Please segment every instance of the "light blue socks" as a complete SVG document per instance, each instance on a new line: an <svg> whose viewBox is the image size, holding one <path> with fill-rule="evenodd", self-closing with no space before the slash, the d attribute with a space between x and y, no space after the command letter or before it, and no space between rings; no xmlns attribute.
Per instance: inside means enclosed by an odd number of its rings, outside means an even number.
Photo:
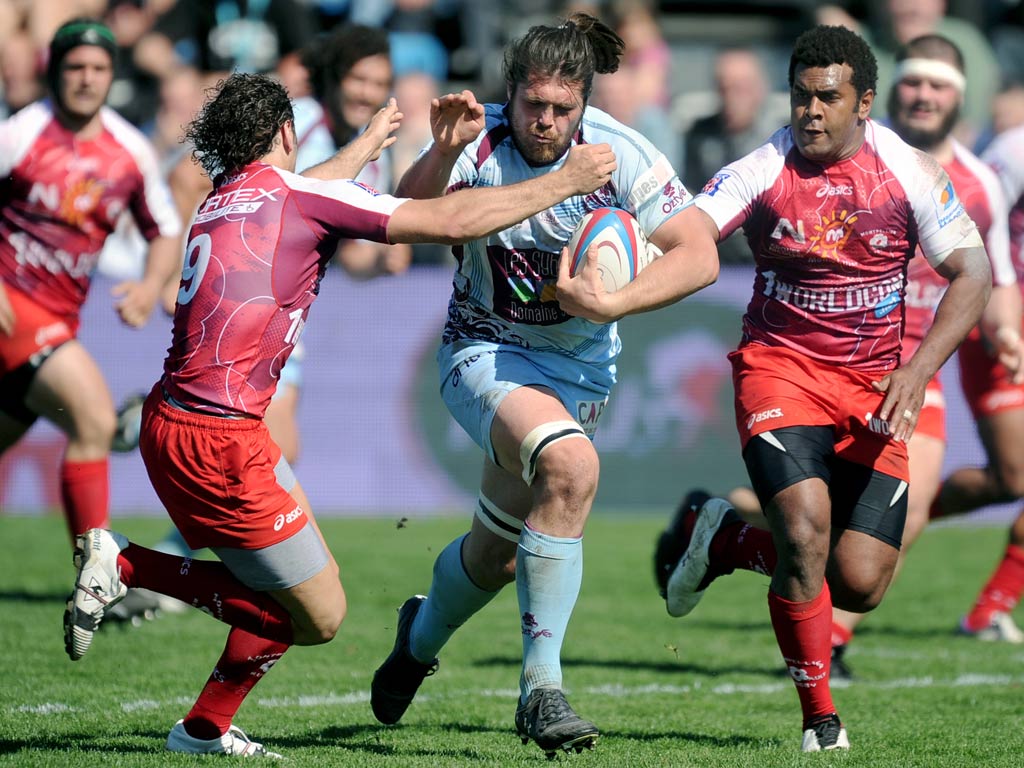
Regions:
<svg viewBox="0 0 1024 768"><path fill-rule="evenodd" d="M532 689L541 687L562 688L560 653L566 629L581 587L583 569L582 538L563 538L551 536L535 531L527 525L523 529L517 551L516 572L516 584L520 610L523 639L523 668L520 682L521 700L525 701Z"/></svg>
<svg viewBox="0 0 1024 768"><path fill-rule="evenodd" d="M430 663L455 631L471 617L493 599L499 593L482 590L471 581L463 565L461 553L464 535L450 543L436 559L433 570L433 578L427 600L423 603L414 619L410 633L410 650L414 658L424 663Z"/></svg>

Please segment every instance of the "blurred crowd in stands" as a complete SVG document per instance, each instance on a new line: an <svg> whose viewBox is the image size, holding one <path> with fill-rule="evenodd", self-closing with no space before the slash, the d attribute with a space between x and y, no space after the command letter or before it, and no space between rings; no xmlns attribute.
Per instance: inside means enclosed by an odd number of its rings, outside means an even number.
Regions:
<svg viewBox="0 0 1024 768"><path fill-rule="evenodd" d="M406 116L390 161L390 175L397 180L430 135L427 120L431 96L470 87L481 101L504 101L500 56L503 44L536 23L547 23L570 10L587 10L609 21L628 44L621 71L597 78L591 102L641 131L668 155L692 192L698 190L716 169L756 147L789 118L786 73L792 40L804 29L818 22L849 25L870 41L879 59L879 93L872 116L883 119L895 48L917 35L934 30L955 41L965 54L968 86L958 138L979 151L997 133L1024 122L1024 0L849 0L826 4L809 0L725 2L682 0L606 0L599 2L436 0L2 0L0 8L0 118L44 96L45 57L50 36L61 23L76 16L100 17L113 29L120 49L109 104L149 135L169 172L188 150L180 142L182 129L203 102L204 90L232 70L277 73L295 99L324 97L308 74L312 49L340 25L357 24L386 31L390 46L391 73L388 85ZM721 246L724 263L749 259L745 243L735 237ZM346 138L341 116L325 103L324 116L337 141ZM443 248L424 248L413 255L414 262L446 259Z"/></svg>

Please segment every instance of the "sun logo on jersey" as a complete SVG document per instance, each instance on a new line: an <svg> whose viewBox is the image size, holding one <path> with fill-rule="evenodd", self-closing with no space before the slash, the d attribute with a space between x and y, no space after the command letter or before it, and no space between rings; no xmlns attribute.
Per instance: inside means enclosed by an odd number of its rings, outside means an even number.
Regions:
<svg viewBox="0 0 1024 768"><path fill-rule="evenodd" d="M90 214L98 207L104 186L102 182L96 179L85 178L75 182L67 189L61 202L58 214L62 219L73 226L81 226L86 218Z"/></svg>
<svg viewBox="0 0 1024 768"><path fill-rule="evenodd" d="M814 233L811 238L810 246L821 258L831 260L839 260L840 253L845 246L853 230L853 224L857 221L858 217L844 210L824 217L821 224L814 225Z"/></svg>

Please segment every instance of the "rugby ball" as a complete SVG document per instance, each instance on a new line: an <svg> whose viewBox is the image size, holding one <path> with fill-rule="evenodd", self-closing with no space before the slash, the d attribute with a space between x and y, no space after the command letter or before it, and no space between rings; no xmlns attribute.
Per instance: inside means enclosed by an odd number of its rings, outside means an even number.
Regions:
<svg viewBox="0 0 1024 768"><path fill-rule="evenodd" d="M615 292L634 279L652 258L653 253L636 219L628 212L619 208L606 207L593 210L582 217L566 246L569 252L571 274L576 277L586 262L586 251L594 244L597 248L597 264L599 273L608 292Z"/></svg>

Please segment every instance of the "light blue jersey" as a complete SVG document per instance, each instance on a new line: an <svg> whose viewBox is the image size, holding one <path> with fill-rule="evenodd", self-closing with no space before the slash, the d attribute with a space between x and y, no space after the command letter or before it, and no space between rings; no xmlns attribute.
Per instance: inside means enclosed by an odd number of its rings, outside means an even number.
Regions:
<svg viewBox="0 0 1024 768"><path fill-rule="evenodd" d="M605 206L620 207L632 213L648 236L692 199L666 157L644 137L597 108L587 107L574 143L610 143L618 164L610 182L592 194L575 196L511 228L453 249L457 266L444 336L444 343L472 339L561 354L580 362L603 367L611 365L621 348L615 322L604 326L563 313L555 298L559 254L581 218L590 211ZM509 185L551 172L565 163L565 156L548 166L531 167L514 146L505 105L487 104L484 131L460 154L449 181L449 191L463 188Z"/></svg>

